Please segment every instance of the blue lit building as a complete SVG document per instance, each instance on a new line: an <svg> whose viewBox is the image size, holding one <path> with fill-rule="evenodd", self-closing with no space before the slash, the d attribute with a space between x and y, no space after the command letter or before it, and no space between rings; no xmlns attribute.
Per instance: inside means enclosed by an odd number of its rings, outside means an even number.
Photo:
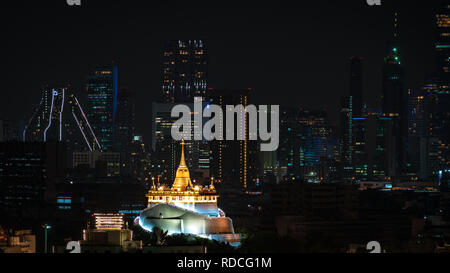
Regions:
<svg viewBox="0 0 450 273"><path fill-rule="evenodd" d="M98 138L103 151L109 151L113 150L114 136L114 125L117 109L118 75L118 66L114 66L110 68L99 69L94 70L91 74L88 75L86 87L88 107L87 116L92 126L94 131Z"/></svg>

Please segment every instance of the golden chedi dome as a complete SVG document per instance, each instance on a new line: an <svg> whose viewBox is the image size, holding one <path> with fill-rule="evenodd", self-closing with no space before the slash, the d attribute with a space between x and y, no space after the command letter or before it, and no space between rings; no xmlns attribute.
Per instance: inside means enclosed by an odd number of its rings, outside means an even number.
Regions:
<svg viewBox="0 0 450 273"><path fill-rule="evenodd" d="M172 191L181 191L192 190L193 188L192 182L191 182L189 170L187 166L185 161L184 148L184 141L182 138L181 143L182 147L181 152L181 157L180 164L177 170L175 179L172 187Z"/></svg>

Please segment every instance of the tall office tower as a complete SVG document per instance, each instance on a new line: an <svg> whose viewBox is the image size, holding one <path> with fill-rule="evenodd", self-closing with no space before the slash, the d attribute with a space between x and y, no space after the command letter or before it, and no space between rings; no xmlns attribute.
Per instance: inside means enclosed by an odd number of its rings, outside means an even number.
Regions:
<svg viewBox="0 0 450 273"><path fill-rule="evenodd" d="M118 94L117 101L117 110L115 123L114 142L114 151L119 152L121 159L121 174L131 174L130 164L132 148L131 147L133 139L135 135L135 98L133 93L127 89L121 89Z"/></svg>
<svg viewBox="0 0 450 273"><path fill-rule="evenodd" d="M360 57L351 57L350 62L350 95L353 100L353 117L361 117L363 105L363 99L362 97L363 93L362 70L362 63L363 59Z"/></svg>
<svg viewBox="0 0 450 273"><path fill-rule="evenodd" d="M340 125L340 137L342 142L340 151L341 157L341 165L342 169L341 173L344 180L348 182L352 180L354 176L353 157L353 97L351 96L341 97Z"/></svg>
<svg viewBox="0 0 450 273"><path fill-rule="evenodd" d="M257 185L259 169L259 145L258 141L253 141L249 140L248 121L249 116L246 112L239 113L244 117L244 121L235 117L235 129L226 128L226 120L225 116L227 105L237 106L238 105L247 106L251 90L248 89L244 90L210 90L210 103L218 105L222 108L222 114L219 118L222 122L222 127L214 129L218 132L223 135L225 140L227 130L234 130L234 140L233 141L219 140L214 140L210 142L211 150L211 171L212 175L218 183L226 183L232 187L243 189L251 188ZM237 128L243 128L241 131L243 140L238 140L238 132Z"/></svg>
<svg viewBox="0 0 450 273"><path fill-rule="evenodd" d="M396 161L396 171L395 176L399 178L407 163L407 108L407 95L404 89L404 67L403 67L398 44L398 13L395 13L394 24L394 41L388 44L387 50L387 54L384 60L383 71L382 93L383 99L383 112L385 116L393 119L395 124L393 134L395 138L396 142L395 148L397 152Z"/></svg>
<svg viewBox="0 0 450 273"><path fill-rule="evenodd" d="M55 142L49 142L45 143L41 142L26 143L20 142L10 142L8 143L0 143L0 213L2 220L8 222L7 218L17 223L26 223L28 219L32 221L27 223L39 222L39 217L47 217L50 215L45 213L47 207L54 207L56 200L54 184L63 182L65 178L66 162L65 164L66 157L64 144Z"/></svg>
<svg viewBox="0 0 450 273"><path fill-rule="evenodd" d="M369 175L368 168L368 161L366 149L366 118L356 117L352 121L353 125L352 132L353 137L352 144L352 154L354 173L354 178L359 181L363 181L367 180Z"/></svg>
<svg viewBox="0 0 450 273"><path fill-rule="evenodd" d="M327 115L325 111L314 112L305 110L299 113L299 118L298 122L300 123L303 141L300 151L300 174L303 179L307 173L308 174L315 173L318 178L325 179L328 177L328 158L329 152L328 150L332 132L331 127L328 123Z"/></svg>
<svg viewBox="0 0 450 273"><path fill-rule="evenodd" d="M131 145L130 156L130 167L131 175L137 179L138 181L145 182L148 187L151 183L151 176L158 177L153 173L151 173L153 169L150 164L150 155L148 146L144 144L143 136L139 135L134 135L132 139Z"/></svg>
<svg viewBox="0 0 450 273"><path fill-rule="evenodd" d="M430 127L431 123L430 120L433 116L432 107L433 98L432 93L423 92L424 88L419 92L412 90L408 90L408 148L409 146L408 155L409 169L407 173L410 176L415 176L423 180L424 179L431 178L430 167L429 168L430 159L429 157L430 153L429 149L430 145Z"/></svg>
<svg viewBox="0 0 450 273"><path fill-rule="evenodd" d="M442 83L442 88L448 91L450 82L450 4L446 4L437 12L436 17L437 35L435 44L435 48L437 56L438 75Z"/></svg>
<svg viewBox="0 0 450 273"><path fill-rule="evenodd" d="M86 87L88 107L87 116L91 123L92 127L100 142L101 147L103 151L113 151L114 133L114 122L116 117L117 107L117 96L118 88L117 90L118 78L118 67L114 65L113 67L101 69L97 69L88 75Z"/></svg>
<svg viewBox="0 0 450 273"><path fill-rule="evenodd" d="M433 123L433 128L434 141L436 149L439 167L440 170L450 169L450 86L450 9L450 5L446 4L438 13L436 16L436 23L438 36L436 40L437 63L438 67L438 75L440 83L440 88L435 94L434 104L435 108ZM436 174L436 168L432 171Z"/></svg>
<svg viewBox="0 0 450 273"><path fill-rule="evenodd" d="M291 178L300 178L300 158L304 158L304 152L301 148L305 138L302 134L302 128L299 121L299 112L303 111L303 109L295 108L286 108L282 107L280 115L280 144L277 153L277 160L280 168L279 179L284 176Z"/></svg>
<svg viewBox="0 0 450 273"><path fill-rule="evenodd" d="M352 118L352 151L351 153L353 162L352 167L352 172L347 173L353 175L352 180L364 181L365 180L380 180L389 179L394 176L396 172L395 143L395 138L392 132L395 128L394 120L390 117L386 117L378 111L368 110L362 118Z"/></svg>
<svg viewBox="0 0 450 273"><path fill-rule="evenodd" d="M328 123L326 113L324 112L312 112L304 109L294 108L283 108L281 112L280 121L280 143L278 151L278 159L280 171L290 179L303 178L308 174L312 172L325 179L329 175L327 170L330 156L334 159L335 147L331 142L331 128Z"/></svg>
<svg viewBox="0 0 450 273"><path fill-rule="evenodd" d="M173 40L165 42L163 53L163 63L162 102L166 103L193 102L194 96L206 98L207 90L207 53L204 41L200 40Z"/></svg>
<svg viewBox="0 0 450 273"><path fill-rule="evenodd" d="M78 99L70 89L69 87L59 88L51 88L47 87L43 88L41 101L38 107L34 109L34 112L21 134L21 140L25 142L38 142L57 141L65 143L67 150L67 162L72 162L72 153L76 151L84 151L101 150L99 142L94 132Z"/></svg>

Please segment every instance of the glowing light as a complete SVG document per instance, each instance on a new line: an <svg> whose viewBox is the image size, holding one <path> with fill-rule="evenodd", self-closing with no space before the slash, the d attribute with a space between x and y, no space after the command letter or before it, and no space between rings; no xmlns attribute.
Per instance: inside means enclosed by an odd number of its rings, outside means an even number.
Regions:
<svg viewBox="0 0 450 273"><path fill-rule="evenodd" d="M91 146L90 144L86 137L86 135L85 135L83 130L82 129L78 120L75 115L75 113L72 113L75 120L80 129L81 132L91 152L92 150Z"/></svg>
<svg viewBox="0 0 450 273"><path fill-rule="evenodd" d="M54 97L58 94L56 90L53 89L52 94L52 99L50 112L49 119L49 123L47 127L44 132L44 142L46 142L46 136L47 132L51 125L52 121L52 117L54 102Z"/></svg>
<svg viewBox="0 0 450 273"><path fill-rule="evenodd" d="M118 230L122 229L124 224L123 218L123 214L110 214L94 213L95 223L96 230L97 229L101 229Z"/></svg>
<svg viewBox="0 0 450 273"><path fill-rule="evenodd" d="M60 134L59 140L62 141L62 118L64 107L65 95L65 91L66 90L62 89L62 100L60 112L60 118L59 122L60 132L59 136Z"/></svg>
<svg viewBox="0 0 450 273"><path fill-rule="evenodd" d="M83 110L82 110L81 106L78 101L76 97L74 97L80 110L81 110L81 112L94 138L101 152L102 150L101 145L99 143L95 135L95 134L92 129L88 120L85 115Z"/></svg>

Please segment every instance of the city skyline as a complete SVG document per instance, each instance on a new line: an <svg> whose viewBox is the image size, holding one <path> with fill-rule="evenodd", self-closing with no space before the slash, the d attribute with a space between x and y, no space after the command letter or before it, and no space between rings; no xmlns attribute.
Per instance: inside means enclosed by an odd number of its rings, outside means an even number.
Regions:
<svg viewBox="0 0 450 273"><path fill-rule="evenodd" d="M100 10L100 4L92 9L80 7L78 11L62 5L41 7L39 13L53 15L32 25L25 23L33 20L34 14L23 13L5 23L9 25L6 44L2 45L5 59L12 66L1 74L22 84L18 86L7 80L5 88L10 91L11 104L2 99L0 115L10 119L9 115L25 119L27 114L11 106L18 102L29 108L38 101L41 86L45 84L71 84L76 93L84 93L87 74L94 69L115 63L119 66L119 88L126 87L137 95L136 116L137 128L148 140L152 130L145 122L149 112L144 109L160 95L162 66L161 54L165 40L184 38L205 40L209 50L208 71L208 87L219 89L253 88L258 105L273 100L270 94L274 91L283 95L277 97L277 104L327 110L333 123L338 124L339 98L349 92L348 74L350 69L349 60L353 55L363 57L363 99L371 105L380 105L382 76L381 70L386 44L392 37L394 12L399 11L401 48L406 68L406 88L419 89L428 73L434 70L433 51L434 36L429 30L433 26L434 5L410 3L407 7L386 2L380 7L369 7L364 0L338 4L325 1L327 7L309 3L300 10L288 10L289 6L277 4L271 10L262 5L253 9L249 5L235 11L230 8L220 9L204 4L198 10L204 19L182 14L183 6L169 9L161 4L154 7L152 17L135 8L107 4ZM182 15L175 16L173 22L163 24L156 13L165 9ZM30 58L34 61L25 73L17 73ZM126 26L116 21L122 15L124 20L133 18ZM101 10L104 22L98 22L95 12ZM47 60L49 65L42 69L34 66ZM64 46L57 46L52 40L62 39ZM86 20L81 21L71 20L82 14ZM32 36L16 36L13 31L18 31ZM296 11L303 15L296 20L292 17ZM32 38L30 43L21 43L25 37ZM53 19L62 23L55 26L50 23ZM183 28L178 30L177 23L184 23ZM315 66L326 63L325 69ZM18 8L10 7L13 14ZM313 22L313 28L305 22ZM21 79L26 76L27 82ZM352 16L344 16L351 12ZM238 24L244 26L237 29Z"/></svg>
<svg viewBox="0 0 450 273"><path fill-rule="evenodd" d="M216 7L208 3L151 3L146 9L142 4L104 1L56 1L43 3L34 2L26 9L10 4L0 11L0 24L6 26L4 43L0 43L0 56L6 64L0 68L4 81L0 105L0 253L66 253L72 250L81 253L281 253L382 253L450 253L450 1L420 3L356 0L311 2L299 7L284 3L242 3Z"/></svg>

